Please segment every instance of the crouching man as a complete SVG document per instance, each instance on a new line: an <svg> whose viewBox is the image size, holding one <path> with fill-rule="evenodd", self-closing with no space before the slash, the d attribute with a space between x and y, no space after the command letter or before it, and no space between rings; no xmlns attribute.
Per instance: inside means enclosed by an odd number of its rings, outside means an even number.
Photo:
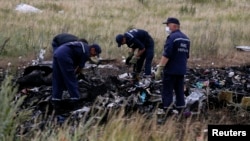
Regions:
<svg viewBox="0 0 250 141"><path fill-rule="evenodd" d="M53 51L53 61L52 88L52 102L56 109L60 108L60 104L58 104L62 99L62 95L64 90L67 90L70 96L70 101L73 103L77 103L80 98L78 82L76 74L81 72L81 71L84 67L86 62L89 61L93 63L99 63L98 57L101 52L101 47L97 44L93 46L93 45L89 46L89 45L82 41L72 41L74 42L70 42L63 44Z"/></svg>

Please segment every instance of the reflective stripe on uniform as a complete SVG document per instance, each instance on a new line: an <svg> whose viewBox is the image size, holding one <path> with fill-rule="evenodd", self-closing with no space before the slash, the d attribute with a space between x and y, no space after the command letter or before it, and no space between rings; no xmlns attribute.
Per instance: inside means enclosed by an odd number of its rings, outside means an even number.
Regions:
<svg viewBox="0 0 250 141"><path fill-rule="evenodd" d="M81 44L83 51L84 54L85 52L84 44L81 42L80 43Z"/></svg>
<svg viewBox="0 0 250 141"><path fill-rule="evenodd" d="M190 40L185 38L177 38L173 41L175 42L176 41L182 40L190 42Z"/></svg>
<svg viewBox="0 0 250 141"><path fill-rule="evenodd" d="M134 37L131 33L127 32L125 33L127 34L131 37L134 38Z"/></svg>

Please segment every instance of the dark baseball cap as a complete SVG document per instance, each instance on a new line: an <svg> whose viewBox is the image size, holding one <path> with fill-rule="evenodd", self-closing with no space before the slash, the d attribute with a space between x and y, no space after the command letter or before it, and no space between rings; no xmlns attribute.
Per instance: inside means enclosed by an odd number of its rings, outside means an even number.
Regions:
<svg viewBox="0 0 250 141"><path fill-rule="evenodd" d="M173 23L179 25L180 25L180 23L178 19L173 17L168 17L170 18L166 18L168 19L162 23L165 24Z"/></svg>
<svg viewBox="0 0 250 141"><path fill-rule="evenodd" d="M99 56L100 55L102 51L101 47L97 44L92 44L91 47L95 48L95 50L97 54L98 58Z"/></svg>
<svg viewBox="0 0 250 141"><path fill-rule="evenodd" d="M122 34L118 34L116 37L116 41L118 45L118 47L121 47L124 36Z"/></svg>

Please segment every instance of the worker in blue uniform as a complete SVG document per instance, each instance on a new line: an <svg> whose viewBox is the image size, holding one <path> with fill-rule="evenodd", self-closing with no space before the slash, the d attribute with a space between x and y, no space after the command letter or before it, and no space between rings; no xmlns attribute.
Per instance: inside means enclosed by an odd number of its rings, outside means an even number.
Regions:
<svg viewBox="0 0 250 141"><path fill-rule="evenodd" d="M81 72L81 69L84 68L86 61L89 61L93 63L99 63L99 61L97 57L101 52L101 47L97 44L90 46L89 46L85 43L81 41L73 41L75 42L70 42L63 44L57 48L54 52L53 56L53 60L52 89L52 102L59 101L61 101L63 92L65 89L69 92L71 100L76 101L80 99L78 84L78 81L76 75L77 73Z"/></svg>
<svg viewBox="0 0 250 141"><path fill-rule="evenodd" d="M171 111L175 105L176 109L180 111L184 108L185 108L184 89L184 76L186 73L187 65L187 61L189 57L190 45L190 41L189 39L185 34L181 32L180 27L180 23L178 19L173 17L169 17L163 24L166 24L166 32L169 34L166 40L163 53L155 75L155 79L157 80L161 79L161 75L163 70L163 76L162 80L163 84L162 89L162 97L163 107L165 110L167 109ZM176 99L176 103L173 103L173 90L175 93Z"/></svg>
<svg viewBox="0 0 250 141"><path fill-rule="evenodd" d="M151 77L151 68L152 62L154 55L154 41L147 31L140 29L132 29L127 32L123 34L118 34L116 37L116 41L119 47L124 44L127 44L127 47L131 48L131 50L128 54L128 56L126 59L126 63L129 64L135 64L136 66L136 73L140 73L142 70L143 64L144 66L144 76L149 77ZM135 53L135 50L137 50L137 53ZM144 63L145 60L145 65Z"/></svg>

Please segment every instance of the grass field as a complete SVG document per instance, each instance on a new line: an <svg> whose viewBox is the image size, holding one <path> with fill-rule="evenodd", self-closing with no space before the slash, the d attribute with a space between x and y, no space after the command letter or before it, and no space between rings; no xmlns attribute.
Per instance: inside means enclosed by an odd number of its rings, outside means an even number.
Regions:
<svg viewBox="0 0 250 141"><path fill-rule="evenodd" d="M181 25L181 30L189 36L191 41L191 54L189 65L192 66L199 64L209 66L213 61L215 65L226 66L250 63L250 53L246 52L238 52L234 47L237 45L250 45L250 16L249 12L250 4L250 0L141 0L22 0L1 0L0 5L0 67L5 67L11 62L14 66L23 66L32 59L35 59L40 49L46 49L46 60L51 60L51 39L57 34L63 32L68 32L87 39L91 43L97 43L101 45L103 50L101 58L119 59L126 54L128 49L124 46L118 49L115 40L116 35L122 33L131 28L141 28L146 30L151 34L155 41L155 56L154 61L157 63L160 58L163 46L166 38L165 27L162 23L167 17L172 16L179 18ZM215 111L216 115L211 119L190 119L180 122L173 120L169 120L165 125L161 126L156 125L154 121L146 121L143 117L137 116L129 122L124 121L123 117L117 117L110 123L102 127L84 125L78 126L74 135L70 134L70 129L66 127L57 130L47 129L48 132L43 132L35 131L27 137L19 137L18 140L22 141L29 140L36 141L40 140L57 141L76 141L81 140L98 141L116 141L120 140L129 141L174 141L178 140L182 141L207 140L203 131L208 123L233 123L222 111ZM8 81L1 89L1 96L7 99L0 98L1 110L0 118L2 122L0 128L0 140L14 140L14 129L18 123L18 119L13 118L17 109L15 105L8 106L11 94L15 94L15 90L5 88L10 87ZM31 5L42 10L42 13L22 13L15 11L15 7L22 2Z"/></svg>
<svg viewBox="0 0 250 141"><path fill-rule="evenodd" d="M240 58L244 63L248 61L249 54L237 53L234 47L237 45L250 45L250 37L249 17L248 10L250 6L250 2L246 0L232 1L234 0L165 0L167 1L159 0L101 0L86 0L82 1L78 0L53 0L49 1L45 0L27 0L22 2L40 9L43 13L22 13L15 11L15 7L20 4L20 0L0 1L0 44L1 64L6 65L5 61L10 61L14 64L18 64L21 57L23 62L35 58L41 48L47 49L46 58L51 60L51 41L54 35L63 32L68 32L87 39L91 43L95 42L101 45L103 49L102 58L112 58L121 59L121 55L126 55L127 47L117 48L115 41L115 36L133 27L145 29L151 34L155 41L155 62L159 61L166 36L165 27L162 23L167 17L172 16L179 18L181 23L181 30L189 36L191 40L191 56L190 60L199 60L206 61L215 57L214 61L219 60L218 62L230 60L229 63L236 60L232 58Z"/></svg>

